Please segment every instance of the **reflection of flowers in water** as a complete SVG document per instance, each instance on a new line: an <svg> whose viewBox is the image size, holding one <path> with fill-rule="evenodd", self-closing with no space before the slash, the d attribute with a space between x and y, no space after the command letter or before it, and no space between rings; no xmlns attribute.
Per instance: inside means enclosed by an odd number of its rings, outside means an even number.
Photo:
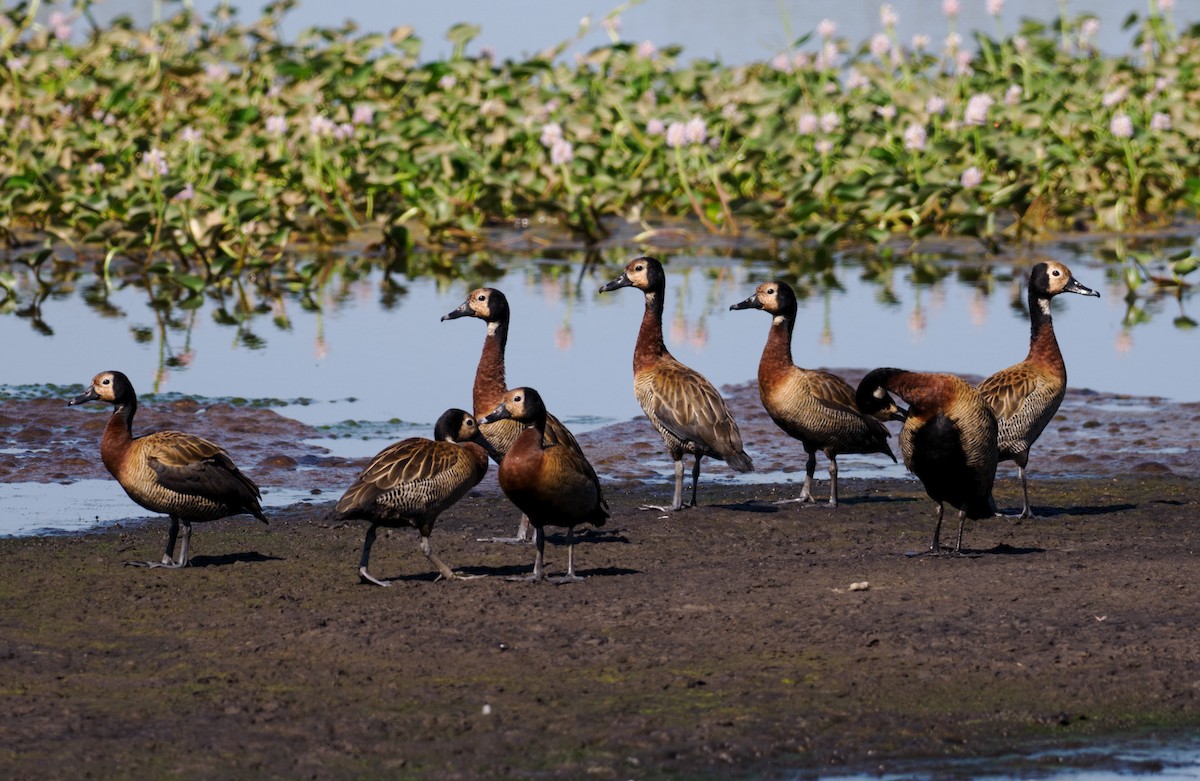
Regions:
<svg viewBox="0 0 1200 781"><path fill-rule="evenodd" d="M692 331L690 337L690 341L693 347L698 349L706 346L708 339L708 331L705 323L702 319Z"/></svg>
<svg viewBox="0 0 1200 781"><path fill-rule="evenodd" d="M671 337L674 342L679 343L685 342L688 338L688 333L689 329L686 319L682 313L678 313L672 320L671 325Z"/></svg>
<svg viewBox="0 0 1200 781"><path fill-rule="evenodd" d="M1128 329L1124 329L1117 333L1114 345L1115 351L1119 354L1127 354L1131 352L1134 346L1134 342L1132 334Z"/></svg>
<svg viewBox="0 0 1200 781"><path fill-rule="evenodd" d="M915 336L920 336L924 334L927 326L927 319L923 309L919 306L910 314L908 322L910 332Z"/></svg>
<svg viewBox="0 0 1200 781"><path fill-rule="evenodd" d="M985 324L987 320L988 314L987 298L982 291L977 290L970 300L969 307L969 314L972 325L981 326Z"/></svg>
<svg viewBox="0 0 1200 781"><path fill-rule="evenodd" d="M555 341L556 347L560 350L567 350L571 348L573 344L573 332L569 324L565 323L557 328L555 334Z"/></svg>
<svg viewBox="0 0 1200 781"><path fill-rule="evenodd" d="M317 336L314 340L314 355L319 361L327 357L329 353L329 348L326 339L322 336Z"/></svg>

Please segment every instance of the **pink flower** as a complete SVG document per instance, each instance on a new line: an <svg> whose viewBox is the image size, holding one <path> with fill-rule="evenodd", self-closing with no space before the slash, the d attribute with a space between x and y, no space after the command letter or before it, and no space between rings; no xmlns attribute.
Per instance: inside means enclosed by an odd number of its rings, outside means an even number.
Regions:
<svg viewBox="0 0 1200 781"><path fill-rule="evenodd" d="M1128 114L1120 112L1113 116L1110 125L1110 132L1115 136L1121 138L1129 138L1133 136L1134 130L1132 121Z"/></svg>
<svg viewBox="0 0 1200 781"><path fill-rule="evenodd" d="M372 107L367 105L359 104L354 109L352 116L352 123L358 125L369 125L373 124L374 115L374 111Z"/></svg>
<svg viewBox="0 0 1200 781"><path fill-rule="evenodd" d="M165 156L163 152L157 148L153 148L143 154L142 161L142 165L143 173L150 176L158 175L165 176L169 171Z"/></svg>
<svg viewBox="0 0 1200 781"><path fill-rule="evenodd" d="M986 4L987 14L997 17L1003 13L1004 0L987 0Z"/></svg>
<svg viewBox="0 0 1200 781"><path fill-rule="evenodd" d="M882 59L887 55L891 48L891 42L887 34L881 32L874 35L870 40L869 45L869 49L876 58Z"/></svg>
<svg viewBox="0 0 1200 781"><path fill-rule="evenodd" d="M1123 102L1126 98L1128 94L1128 87L1121 85L1115 89L1105 93L1102 98L1102 105L1108 109Z"/></svg>
<svg viewBox="0 0 1200 781"><path fill-rule="evenodd" d="M860 72L855 68L851 68L847 76L847 80L846 85L848 89L852 91L867 88L870 84L869 80Z"/></svg>
<svg viewBox="0 0 1200 781"><path fill-rule="evenodd" d="M886 121L890 121L896 116L897 110L894 105L877 106L875 109L875 113L880 117Z"/></svg>
<svg viewBox="0 0 1200 781"><path fill-rule="evenodd" d="M1015 106L1019 104L1024 89L1019 85L1013 84L1006 90L1004 101L1007 106Z"/></svg>
<svg viewBox="0 0 1200 781"><path fill-rule="evenodd" d="M836 23L827 18L821 21L817 26L817 30L822 39L827 40L831 39L836 35L838 28Z"/></svg>
<svg viewBox="0 0 1200 781"><path fill-rule="evenodd" d="M552 146L550 150L550 155L552 164L557 165L565 165L573 160L573 147L566 139L559 138Z"/></svg>
<svg viewBox="0 0 1200 781"><path fill-rule="evenodd" d="M189 125L183 129L180 134L181 140L189 144L193 144L198 143L202 138L202 133Z"/></svg>
<svg viewBox="0 0 1200 781"><path fill-rule="evenodd" d="M944 99L939 96L935 95L927 98L925 109L931 115L940 115L944 113L946 109L946 103Z"/></svg>
<svg viewBox="0 0 1200 781"><path fill-rule="evenodd" d="M175 194L171 199L174 202L187 202L192 200L196 194L192 183L189 182L185 184L184 188Z"/></svg>
<svg viewBox="0 0 1200 781"><path fill-rule="evenodd" d="M770 64L774 70L785 73L790 73L792 70L792 60L790 54L786 52L781 52L773 57Z"/></svg>
<svg viewBox="0 0 1200 781"><path fill-rule="evenodd" d="M640 43L637 48L637 54L640 58L650 60L655 58L658 53L656 46L651 41L647 40Z"/></svg>
<svg viewBox="0 0 1200 781"><path fill-rule="evenodd" d="M816 114L809 112L800 116L798 123L798 132L803 135L813 135L817 132L818 126L818 118Z"/></svg>
<svg viewBox="0 0 1200 781"><path fill-rule="evenodd" d="M927 49L930 43L928 35L919 33L913 35L911 43L913 49L919 51L923 51Z"/></svg>
<svg viewBox="0 0 1200 781"><path fill-rule="evenodd" d="M882 26L886 28L895 28L899 20L898 15L894 9L890 4L884 3L880 9L880 18Z"/></svg>
<svg viewBox="0 0 1200 781"><path fill-rule="evenodd" d="M827 139L821 139L814 144L814 149L821 155L826 156L832 152L833 148L833 143Z"/></svg>
<svg viewBox="0 0 1200 781"><path fill-rule="evenodd" d="M1152 115L1149 127L1152 131L1161 132L1170 130L1172 126L1171 118L1169 114L1162 112L1157 112Z"/></svg>
<svg viewBox="0 0 1200 781"><path fill-rule="evenodd" d="M288 123L286 118L281 115L274 115L267 118L265 124L265 129L268 134L277 136L281 136L287 131Z"/></svg>
<svg viewBox="0 0 1200 781"><path fill-rule="evenodd" d="M980 126L986 124L988 112L994 101L992 97L986 94L976 94L969 99L967 107L964 114L964 124L968 126Z"/></svg>
<svg viewBox="0 0 1200 781"><path fill-rule="evenodd" d="M688 143L697 145L702 144L707 140L707 130L705 122L700 117L694 117L687 122L685 129L685 137Z"/></svg>
<svg viewBox="0 0 1200 781"><path fill-rule="evenodd" d="M836 43L828 40L822 47L814 61L814 67L820 70L828 70L836 68L840 58L840 54Z"/></svg>
<svg viewBox="0 0 1200 781"><path fill-rule="evenodd" d="M543 126L540 138L541 144L547 148L551 148L559 141L563 139L562 127L557 123L549 123Z"/></svg>
<svg viewBox="0 0 1200 781"><path fill-rule="evenodd" d="M958 16L960 9L959 0L943 0L942 5L942 10L945 16L950 18L954 18Z"/></svg>
<svg viewBox="0 0 1200 781"><path fill-rule="evenodd" d="M827 112L820 117L820 122L821 130L827 134L832 133L840 127L841 121L839 115L833 112Z"/></svg>
<svg viewBox="0 0 1200 781"><path fill-rule="evenodd" d="M666 142L668 147L672 148L676 148L684 146L686 139L686 129L683 123L677 121L672 123L667 127L666 134Z"/></svg>
<svg viewBox="0 0 1200 781"><path fill-rule="evenodd" d="M323 116L318 115L312 117L309 122L310 132L316 136L329 136L334 134L335 126L332 120Z"/></svg>
<svg viewBox="0 0 1200 781"><path fill-rule="evenodd" d="M924 126L919 124L915 123L908 125L904 133L904 144L905 148L911 151L924 151L927 141L927 134Z"/></svg>
<svg viewBox="0 0 1200 781"><path fill-rule="evenodd" d="M982 183L983 179L983 175L978 167L972 166L967 169L962 173L960 181L961 186L965 189L973 189Z"/></svg>
<svg viewBox="0 0 1200 781"><path fill-rule="evenodd" d="M648 135L655 136L662 135L665 131L665 126L662 120L657 118L652 118L647 123L646 128L646 132Z"/></svg>

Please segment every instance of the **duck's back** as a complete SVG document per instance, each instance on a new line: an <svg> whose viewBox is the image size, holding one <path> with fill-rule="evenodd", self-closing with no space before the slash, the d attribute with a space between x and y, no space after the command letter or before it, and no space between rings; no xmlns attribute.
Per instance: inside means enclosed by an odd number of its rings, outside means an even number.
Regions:
<svg viewBox="0 0 1200 781"><path fill-rule="evenodd" d="M259 502L260 492L257 485L239 470L221 447L200 437L176 431L161 431L135 438L116 457L102 449L105 463L131 498L146 509L197 521L213 520L242 512L250 513L264 520Z"/></svg>
<svg viewBox="0 0 1200 781"><path fill-rule="evenodd" d="M751 469L750 460L744 452L740 431L720 393L704 376L666 354L650 367L635 373L635 395L646 414L672 450L717 457L744 471Z"/></svg>
<svg viewBox="0 0 1200 781"><path fill-rule="evenodd" d="M1002 460L1012 458L1028 451L1057 413L1066 392L1065 370L1059 373L1027 360L996 373L986 379L978 386L978 390L995 414L999 424L998 445Z"/></svg>
<svg viewBox="0 0 1200 781"><path fill-rule="evenodd" d="M857 408L854 389L840 377L825 371L804 369L793 366L788 370L775 372L766 376L760 372L760 395L765 409L778 426L790 435L816 447L842 453L892 453L887 443L889 434L882 422L864 414Z"/></svg>
<svg viewBox="0 0 1200 781"><path fill-rule="evenodd" d="M394 444L379 453L347 490L335 509L335 517L403 521L418 525L422 519L433 518L460 499L482 479L487 469L487 455L478 445L469 444L463 445L414 437Z"/></svg>

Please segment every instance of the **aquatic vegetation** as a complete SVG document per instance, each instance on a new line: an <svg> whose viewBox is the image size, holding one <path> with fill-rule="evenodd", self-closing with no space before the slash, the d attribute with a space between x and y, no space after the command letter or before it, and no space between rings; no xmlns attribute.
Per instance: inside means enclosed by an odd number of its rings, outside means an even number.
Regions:
<svg viewBox="0 0 1200 781"><path fill-rule="evenodd" d="M1165 223L1200 206L1194 139L1200 126L1197 30L1176 31L1167 8L1127 20L1141 46L1127 57L1100 57L1089 41L1097 20L1089 16L1024 22L1020 30L961 41L949 6L947 34L934 28L908 46L896 39L894 10L881 15L882 32L855 46L826 24L768 61L733 67L702 59L685 63L679 48L621 41L615 12L605 22L612 43L567 59L568 40L527 59L496 61L487 53L467 54L478 28L460 24L446 33L456 48L447 60L425 61L415 30L363 35L352 27L313 29L288 42L277 31L292 2L271 3L257 20L242 22L226 7L203 19L185 3L145 30L124 21L71 33L91 18L84 0L46 26L33 22L37 1L0 11L0 236L11 246L50 240L110 259L125 256L168 264L179 281L198 290L211 278L277 263L296 245L335 245L367 233L402 255L416 247L480 245L491 227L530 219L558 225L586 243L606 236L620 220L640 221L651 229L682 216L723 235L748 230L817 241L956 233L1001 242L1067 226L1127 231Z"/></svg>

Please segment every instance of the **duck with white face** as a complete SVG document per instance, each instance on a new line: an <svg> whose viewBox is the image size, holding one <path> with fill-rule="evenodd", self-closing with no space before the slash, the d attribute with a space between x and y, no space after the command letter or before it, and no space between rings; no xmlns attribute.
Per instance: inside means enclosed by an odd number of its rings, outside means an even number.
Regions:
<svg viewBox="0 0 1200 781"><path fill-rule="evenodd" d="M127 376L118 371L105 371L96 375L86 390L69 402L69 407L97 400L112 404L114 409L101 438L101 457L107 469L135 502L151 512L167 514L171 521L164 553L160 561L129 561L129 565L175 569L187 567L192 523L208 521L245 513L267 523L260 505L260 491L256 483L239 470L223 448L201 437L177 431L161 431L133 437L132 424L138 405L136 393ZM182 527L179 557L172 556Z"/></svg>

